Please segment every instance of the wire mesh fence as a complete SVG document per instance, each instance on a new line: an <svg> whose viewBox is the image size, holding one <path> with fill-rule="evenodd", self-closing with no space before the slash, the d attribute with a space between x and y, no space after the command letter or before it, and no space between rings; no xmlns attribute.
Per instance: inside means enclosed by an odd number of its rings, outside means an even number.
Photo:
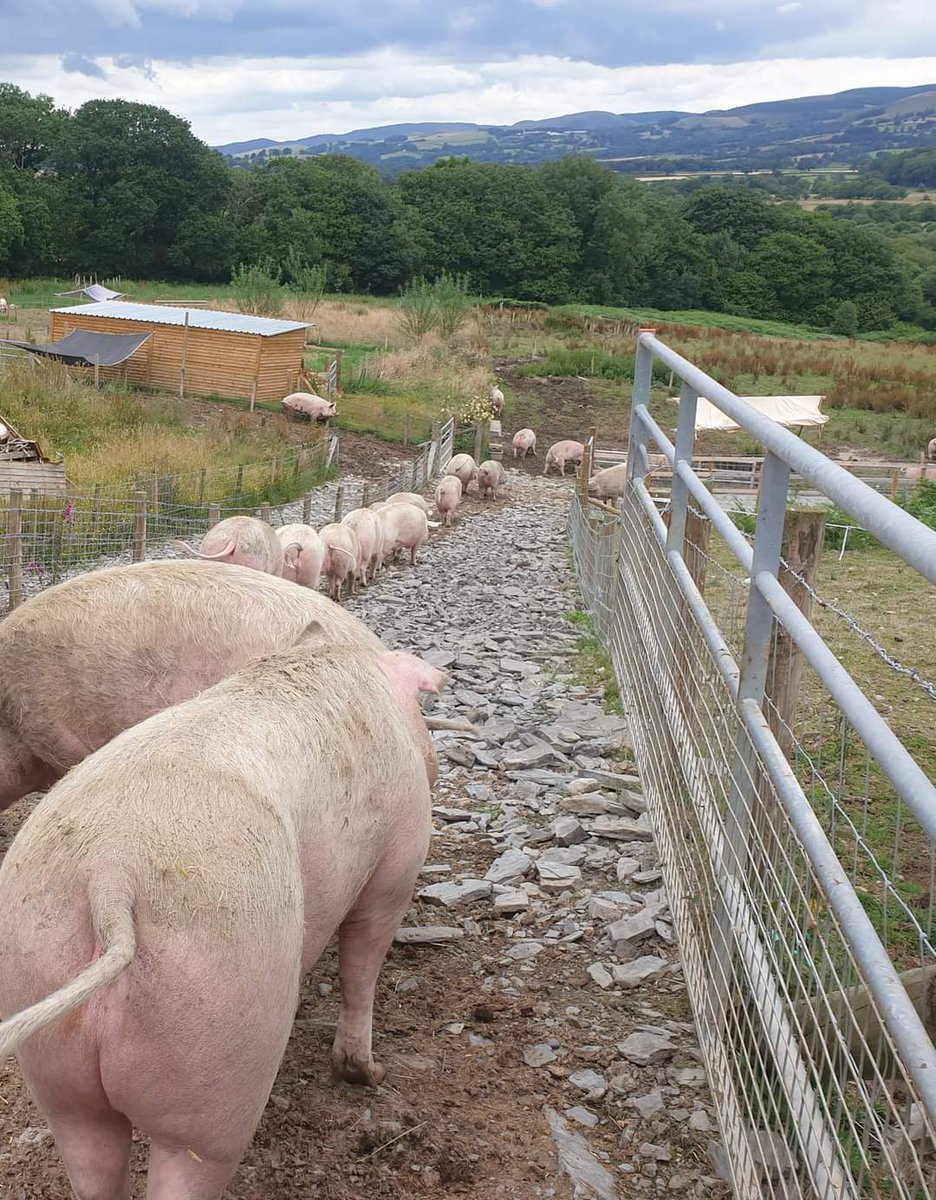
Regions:
<svg viewBox="0 0 936 1200"><path fill-rule="evenodd" d="M338 461L338 438L326 439L268 463L191 476L158 476L139 478L116 490L71 491L63 497L15 491L0 497L0 614L11 609L35 592L91 567L176 555L181 552L173 543L178 539L196 543L212 525L230 515L255 514L275 526L300 521L318 526L339 518L355 507L365 506L398 491L422 491L444 468L451 456L454 425L449 420L415 456L377 480L340 479L325 483ZM210 504L204 497L221 494L224 499Z"/></svg>
<svg viewBox="0 0 936 1200"><path fill-rule="evenodd" d="M932 824L898 771L881 751L876 728L799 651L799 638L851 639L875 670L888 670L898 686L914 690L914 704L932 707L926 680L888 664L857 621L825 599L799 563L781 565L778 582L796 602L806 628L771 614L762 695L745 688L758 647L751 637L752 590L761 586L758 569L739 564L734 538L678 491L650 498L633 444L630 477L618 510L575 496L568 526L582 594L620 679L681 946L684 968L735 1186L741 1197L901 1197L916 1200L936 1195L936 953L932 944L936 856ZM925 764L934 743L907 738ZM936 725L915 707L922 731Z"/></svg>

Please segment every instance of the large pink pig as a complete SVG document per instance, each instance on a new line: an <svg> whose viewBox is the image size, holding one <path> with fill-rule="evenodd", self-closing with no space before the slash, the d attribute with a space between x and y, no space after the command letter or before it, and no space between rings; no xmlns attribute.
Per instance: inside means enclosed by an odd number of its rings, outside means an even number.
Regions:
<svg viewBox="0 0 936 1200"><path fill-rule="evenodd" d="M472 455L463 453L452 457L446 467L444 475L453 475L460 479L463 487L463 493L467 494L471 482L476 477L477 465Z"/></svg>
<svg viewBox="0 0 936 1200"><path fill-rule="evenodd" d="M326 525L318 532L325 547L325 556L323 564L323 575L328 581L332 600L340 601L343 586L347 583L352 594L356 593L360 558L360 549L354 529L350 526L339 523L331 523Z"/></svg>
<svg viewBox="0 0 936 1200"><path fill-rule="evenodd" d="M425 512L414 505L406 503L392 503L377 511L384 538L384 553L385 561L407 548L410 552L410 563L415 566L417 550L429 539L429 523Z"/></svg>
<svg viewBox="0 0 936 1200"><path fill-rule="evenodd" d="M551 466L558 468L560 474L565 475L565 467L566 463L577 465L581 463L584 453L584 445L580 442L572 440L565 440L553 444L547 452L544 464L544 475L548 473Z"/></svg>
<svg viewBox="0 0 936 1200"><path fill-rule="evenodd" d="M248 516L234 516L221 521L206 532L198 551L183 541L178 541L177 545L196 557L243 566L274 575L281 575L284 563L282 546L271 526L260 519Z"/></svg>
<svg viewBox="0 0 936 1200"><path fill-rule="evenodd" d="M383 549L382 530L376 513L367 508L359 508L353 510L344 516L341 523L353 529L358 542L358 581L365 585L374 577L380 564Z"/></svg>
<svg viewBox="0 0 936 1200"><path fill-rule="evenodd" d="M336 415L336 404L311 393L304 393L300 392L291 394L284 398L282 403L285 408L291 411L308 415L311 420L323 422Z"/></svg>
<svg viewBox="0 0 936 1200"><path fill-rule="evenodd" d="M294 523L277 528L275 532L283 549L284 557L283 577L313 590L318 588L325 555L325 548L317 531L310 526L300 523Z"/></svg>
<svg viewBox="0 0 936 1200"><path fill-rule="evenodd" d="M479 492L482 498L486 497L489 492L494 500L498 499L498 488L505 486L505 472L501 463L496 460L486 460L478 466L477 477Z"/></svg>
<svg viewBox="0 0 936 1200"><path fill-rule="evenodd" d="M517 431L513 436L512 441L512 451L514 459L519 456L525 458L529 453L536 457L536 434L531 428L525 428Z"/></svg>
<svg viewBox="0 0 936 1200"><path fill-rule="evenodd" d="M419 691L439 691L446 676L413 656L334 643L315 625L298 642L122 734L71 771L39 804L17 835L0 870L0 1057L15 1051L31 1092L49 1124L78 1200L128 1200L133 1127L150 1137L147 1200L219 1200L251 1140L270 1093L294 1021L300 978L338 931L341 1004L331 1056L334 1078L375 1086L385 1074L371 1052L374 990L383 959L406 909L430 840L430 794L417 737Z"/></svg>
<svg viewBox="0 0 936 1200"><path fill-rule="evenodd" d="M382 643L361 621L319 593L280 578L241 567L186 560L164 560L127 565L83 574L37 593L0 622L0 811L31 791L47 788L70 768L124 730L163 709L191 697L263 655L290 644L309 620L318 620L334 640L382 649ZM434 779L435 755L429 736L424 732L426 766Z"/></svg>
<svg viewBox="0 0 936 1200"><path fill-rule="evenodd" d="M435 502L437 511L446 526L452 526L455 512L461 501L462 497L462 485L460 479L456 476L444 476L437 485L435 493Z"/></svg>

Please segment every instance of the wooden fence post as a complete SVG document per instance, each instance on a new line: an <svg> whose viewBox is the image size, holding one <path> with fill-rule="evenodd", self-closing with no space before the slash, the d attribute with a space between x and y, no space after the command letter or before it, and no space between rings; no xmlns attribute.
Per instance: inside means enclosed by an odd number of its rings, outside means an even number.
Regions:
<svg viewBox="0 0 936 1200"><path fill-rule="evenodd" d="M781 556L790 568L781 567L779 578L780 584L808 620L813 606L809 588L815 587L824 540L825 511L816 509L792 509L786 513ZM795 744L794 722L805 664L804 655L788 632L777 622L768 672L764 711L771 729L785 755L790 756Z"/></svg>
<svg viewBox="0 0 936 1200"><path fill-rule="evenodd" d="M476 463L480 463L483 459L484 447L484 429L483 425L479 423L475 428L474 451L474 458Z"/></svg>
<svg viewBox="0 0 936 1200"><path fill-rule="evenodd" d="M278 466L278 461L275 456L271 461L271 467L270 482L271 486L276 485Z"/></svg>
<svg viewBox="0 0 936 1200"><path fill-rule="evenodd" d="M336 489L335 510L334 521L338 523L342 520L344 505L344 485L339 484Z"/></svg>
<svg viewBox="0 0 936 1200"><path fill-rule="evenodd" d="M140 562L145 558L146 546L147 500L145 491L135 491L133 496L134 506L134 531L133 562Z"/></svg>
<svg viewBox="0 0 936 1200"><path fill-rule="evenodd" d="M216 503L211 503L208 508L208 526L210 528L218 524L220 520L220 506Z"/></svg>
<svg viewBox="0 0 936 1200"><path fill-rule="evenodd" d="M363 485L361 507L365 508L369 507L370 500L371 486L370 481L366 480Z"/></svg>
<svg viewBox="0 0 936 1200"><path fill-rule="evenodd" d="M9 493L8 524L8 560L9 606L10 612L22 602L22 492L17 488Z"/></svg>
<svg viewBox="0 0 936 1200"><path fill-rule="evenodd" d="M239 498L243 492L244 464L238 464L235 485L235 493Z"/></svg>
<svg viewBox="0 0 936 1200"><path fill-rule="evenodd" d="M296 456L293 469L292 478L294 484L297 482L300 474L301 459L302 455L300 450Z"/></svg>
<svg viewBox="0 0 936 1200"><path fill-rule="evenodd" d="M592 465L594 449L594 439L596 435L595 427L592 427L589 432L588 440L586 442L581 464L578 485L580 494L583 500L587 499L588 493L588 481L592 473Z"/></svg>
<svg viewBox="0 0 936 1200"><path fill-rule="evenodd" d="M199 486L198 503L199 507L204 505L206 488L207 470L205 467L200 470Z"/></svg>
<svg viewBox="0 0 936 1200"><path fill-rule="evenodd" d="M311 524L311 515L312 493L308 491L303 498L302 513L302 524Z"/></svg>
<svg viewBox="0 0 936 1200"><path fill-rule="evenodd" d="M260 519L269 525L271 518L271 510L269 504L264 504L260 506Z"/></svg>
<svg viewBox="0 0 936 1200"><path fill-rule="evenodd" d="M100 484L96 484L94 490L92 506L91 535L93 539L97 537L100 523L101 513L101 493L102 489Z"/></svg>

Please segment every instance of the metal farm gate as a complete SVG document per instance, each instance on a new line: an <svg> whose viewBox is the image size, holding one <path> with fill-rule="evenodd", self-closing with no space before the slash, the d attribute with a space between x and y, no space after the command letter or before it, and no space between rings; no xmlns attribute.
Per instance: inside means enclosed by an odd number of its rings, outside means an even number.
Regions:
<svg viewBox="0 0 936 1200"><path fill-rule="evenodd" d="M936 583L936 534L792 434L762 415L659 341L651 330L638 338L626 488L618 509L574 495L569 530L583 594L620 679L681 948L684 969L737 1196L845 1200L861 1197L936 1197L936 954L932 943L936 878L936 789L831 650L811 617L794 600L781 548L792 477L832 500L909 566ZM697 397L705 396L766 448L753 538L750 542L692 468ZM654 363L660 362L682 382L675 446L649 413ZM773 675L783 654L803 662L793 696L780 697ZM673 472L668 495L653 497L649 454L663 455ZM936 719L936 689L884 655L904 676Z"/></svg>

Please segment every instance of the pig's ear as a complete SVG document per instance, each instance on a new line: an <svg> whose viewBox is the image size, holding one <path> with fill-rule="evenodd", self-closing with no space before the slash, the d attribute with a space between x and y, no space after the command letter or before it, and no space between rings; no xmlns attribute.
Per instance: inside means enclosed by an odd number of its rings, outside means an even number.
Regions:
<svg viewBox="0 0 936 1200"><path fill-rule="evenodd" d="M318 620L312 620L305 626L297 636L293 644L297 646L303 646L311 649L317 646L327 645L328 639L324 629Z"/></svg>
<svg viewBox="0 0 936 1200"><path fill-rule="evenodd" d="M449 681L450 677L444 672L414 655L398 652L385 652L377 655L377 664L401 700L405 703L417 698L419 693L425 692L439 693Z"/></svg>

